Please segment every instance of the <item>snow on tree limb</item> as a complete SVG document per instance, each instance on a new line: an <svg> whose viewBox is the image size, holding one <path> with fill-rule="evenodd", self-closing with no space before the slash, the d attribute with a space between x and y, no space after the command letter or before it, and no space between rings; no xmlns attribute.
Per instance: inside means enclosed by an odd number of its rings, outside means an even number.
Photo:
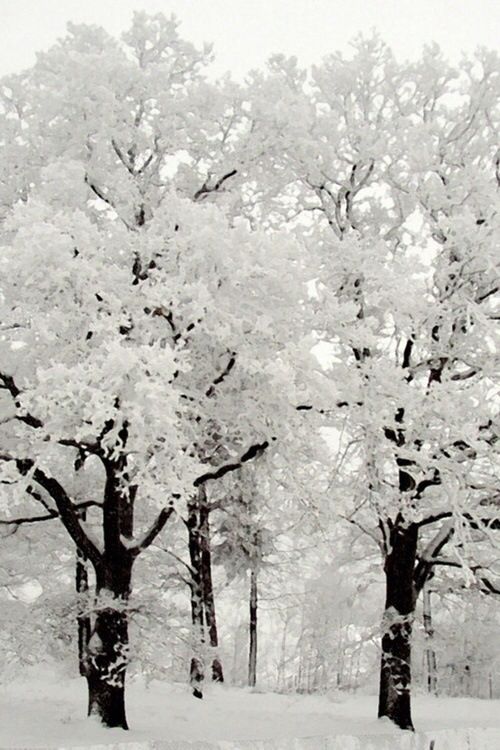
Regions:
<svg viewBox="0 0 500 750"><path fill-rule="evenodd" d="M200 199L206 195L210 193L219 191L220 189L226 181L237 174L238 170L235 168L225 174L220 178L219 178L213 186L209 186L206 181L195 193L194 196L194 200L196 201Z"/></svg>
<svg viewBox="0 0 500 750"><path fill-rule="evenodd" d="M215 480L221 478L231 472L238 470L246 463L251 460L260 456L269 447L270 443L266 439L266 441L252 445L240 458L237 462L232 462L219 467L220 468L205 473L196 478L193 482L193 487L198 487L211 480Z"/></svg>
<svg viewBox="0 0 500 750"><path fill-rule="evenodd" d="M0 453L0 461L13 461L21 475L31 475L34 481L47 492L56 505L59 517L78 548L97 566L102 563L102 555L83 529L78 512L78 506L73 503L61 484L54 478L47 475L44 471L37 467L32 459L23 459L4 453Z"/></svg>

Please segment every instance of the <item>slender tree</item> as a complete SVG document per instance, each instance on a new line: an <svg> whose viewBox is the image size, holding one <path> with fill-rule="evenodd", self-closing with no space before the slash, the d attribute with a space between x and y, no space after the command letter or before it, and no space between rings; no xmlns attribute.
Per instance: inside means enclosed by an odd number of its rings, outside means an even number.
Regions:
<svg viewBox="0 0 500 750"><path fill-rule="evenodd" d="M248 676L248 683L250 687L255 687L257 678L257 660L258 626L258 576L256 566L250 569L249 611L249 653Z"/></svg>

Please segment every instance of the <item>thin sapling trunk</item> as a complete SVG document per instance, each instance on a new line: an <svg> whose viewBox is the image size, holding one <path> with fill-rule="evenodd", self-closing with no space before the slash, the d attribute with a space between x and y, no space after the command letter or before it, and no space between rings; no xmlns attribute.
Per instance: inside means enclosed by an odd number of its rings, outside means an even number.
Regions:
<svg viewBox="0 0 500 750"><path fill-rule="evenodd" d="M257 646L258 602L258 589L257 570L253 567L250 572L250 585L249 608L249 652L248 675L248 683L250 687L255 687L256 683L257 665Z"/></svg>

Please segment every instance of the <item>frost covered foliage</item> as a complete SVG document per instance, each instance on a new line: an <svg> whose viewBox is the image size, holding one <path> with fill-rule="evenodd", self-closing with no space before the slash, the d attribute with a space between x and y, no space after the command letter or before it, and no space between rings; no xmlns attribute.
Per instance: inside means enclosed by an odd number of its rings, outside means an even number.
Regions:
<svg viewBox="0 0 500 750"><path fill-rule="evenodd" d="M485 699L496 699L500 694L500 656L496 647L499 612L486 595L472 589L458 597L455 586L452 590L432 591L431 628L425 628L422 618L416 636L415 667L417 684L421 689L430 690L435 694L462 697L476 696ZM434 674L429 674L429 649L433 654Z"/></svg>
<svg viewBox="0 0 500 750"><path fill-rule="evenodd" d="M412 726L409 702L411 633L417 597L439 564L481 570L498 526L498 397L498 256L500 176L497 139L500 70L498 56L483 50L456 69L449 67L436 47L427 48L418 63L402 66L378 37L357 39L351 59L335 53L308 75L292 61L275 57L266 76L258 73L253 82L256 128L270 137L274 147L261 160L275 168L260 207L270 225L292 224L306 249L318 262L313 299L316 309L315 327L325 356L325 372L319 383L324 395L308 406L328 416L324 426L336 426L339 447L331 486L345 519L367 533L382 551L387 582L382 651L382 686L379 711L406 727ZM278 90L283 92L278 109L269 105ZM295 115L285 122L284 111Z"/></svg>
<svg viewBox="0 0 500 750"><path fill-rule="evenodd" d="M157 660L168 671L191 650L191 683L198 698L209 660L216 680L224 679L215 604L223 579L236 584L249 571L251 685L256 681L257 610L272 570L281 571L296 607L277 637L286 640L288 622L301 639L298 656L279 659L279 686L330 686L338 680L359 683L369 668L359 655L374 631L366 630L365 588L372 581L373 551L382 553L385 585L379 715L412 729L410 705L412 627L420 594L442 567L455 570L454 585L497 595L495 541L498 530L498 238L500 226L498 134L499 57L484 50L453 69L431 45L416 63L400 65L378 37L356 39L350 58L335 53L309 72L280 55L240 87L227 79L212 85L202 73L212 54L180 39L175 20L139 13L119 41L94 27L75 26L31 68L1 81L0 91L0 334L0 414L1 526L15 539L22 524L63 524L69 552L77 548L76 587L92 603L87 620L79 613L81 670L89 682L90 710L110 726L126 727L124 685L129 647L128 622L139 623L144 612L132 597L133 578L153 621L172 618L172 640L153 627L149 633L175 655ZM297 624L300 596L306 588L315 598ZM61 539L40 532L51 554L62 549ZM337 577L344 573L364 577L359 589ZM334 575L325 577L325 559L339 563ZM327 551L342 540L342 563ZM151 663L155 643L140 648ZM134 564L149 547L150 563Z"/></svg>
<svg viewBox="0 0 500 750"><path fill-rule="evenodd" d="M28 381L11 414L17 418L19 435L30 431L30 453L41 462L55 458L62 441L91 454L98 438L108 450L123 439L118 434L126 421L128 427L127 444L134 466L134 480L144 488L144 494L157 497L161 506L166 498L182 491L196 476L198 461L214 451L210 425L217 424L229 441L246 448L245 440L266 437L266 405L254 398L257 385L273 379L273 364L282 343L262 312L271 304L275 313L283 309L282 327L286 321L288 286L277 281L265 259L272 245L266 237L254 238L241 228L230 229L215 208L194 206L170 195L162 211L139 233L132 233L115 221L101 228L80 210L64 212L34 198L15 211L6 228L14 235L1 256L11 282L4 288L5 324L14 334L4 340L3 360L11 373L15 368L17 388ZM233 399L216 398L213 381L238 356L240 406L246 417L238 420ZM148 270L143 279L132 271L139 261ZM252 355L256 342L262 359L260 368ZM278 261L274 242L272 256ZM197 449L186 450L196 441ZM26 424L38 420L41 426Z"/></svg>
<svg viewBox="0 0 500 750"><path fill-rule="evenodd" d="M289 295L295 284L288 257L290 243L248 233L244 227L230 228L217 208L194 205L171 194L147 225L133 232L118 221L98 222L82 210L51 205L49 192L42 198L36 195L14 210L6 225L9 243L2 251L2 261L9 278L3 289L4 321L11 334L3 340L3 386L12 400L4 400L2 465L7 471L7 481L14 482L13 465L20 475L19 489L37 499L39 491L49 494L72 537L98 568L109 554L135 555L150 542L174 507L193 491L193 487L212 477L202 466L209 462L215 472L235 454L263 450L280 435L280 426L270 427L279 399L286 410L289 394L281 387L290 348L297 344L288 333L293 308ZM100 491L77 506L112 504L97 535L82 526L70 496L74 468L100 477ZM137 517L168 507L155 529L134 541L132 507L137 502ZM237 360L229 392L221 385ZM269 258L280 265L280 275L271 273ZM273 326L266 311L272 310Z"/></svg>
<svg viewBox="0 0 500 750"><path fill-rule="evenodd" d="M133 561L152 543L173 513L181 514L198 488L269 450L290 430L287 410L293 420L295 381L290 362L301 347L302 273L295 242L288 235L274 236L233 223L216 205L197 205L197 194L186 197L168 180L168 161L202 139L192 108L202 117L204 88L196 72L203 55L179 40L174 24L161 17L148 20L139 14L122 44L111 43L99 30L76 27L27 72L3 84L3 156L20 163L20 183L3 183L7 215L2 227L2 453L2 477L8 488L5 512L12 515L27 497L44 508L48 518L59 516L73 542L94 567L98 608L89 641L88 676L97 712L105 722L126 726L122 695L128 639L127 613ZM198 197L211 192L205 179Z"/></svg>

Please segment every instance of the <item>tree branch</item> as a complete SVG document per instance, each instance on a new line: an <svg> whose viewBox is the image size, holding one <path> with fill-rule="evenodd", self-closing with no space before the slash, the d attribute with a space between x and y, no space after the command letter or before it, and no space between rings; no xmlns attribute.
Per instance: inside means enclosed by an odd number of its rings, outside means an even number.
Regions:
<svg viewBox="0 0 500 750"><path fill-rule="evenodd" d="M156 548L169 555L179 563L186 568L192 578L197 574L192 567L181 558L170 550L156 545L155 544ZM183 578L182 580L190 586L190 582Z"/></svg>
<svg viewBox="0 0 500 750"><path fill-rule="evenodd" d="M222 186L226 180L237 174L238 170L234 169L224 175L216 182L214 186L209 187L205 181L201 188L196 191L193 197L195 201L201 199L205 195L213 192L217 192Z"/></svg>
<svg viewBox="0 0 500 750"><path fill-rule="evenodd" d="M423 494L428 487L437 486L441 484L441 478L438 470L434 470L434 476L428 479L425 479L419 482L416 487L415 498L417 499L421 498Z"/></svg>
<svg viewBox="0 0 500 750"><path fill-rule="evenodd" d="M244 464L251 460L260 456L269 446L269 441L264 441L264 442L252 445L241 457L238 461L221 466L213 471L202 474L193 481L193 486L198 487L210 480L215 480L221 478L231 472L238 470Z"/></svg>
<svg viewBox="0 0 500 750"><path fill-rule="evenodd" d="M224 381L231 371L235 365L236 361L236 353L232 352L229 360L226 366L222 372L215 378L210 386L204 394L209 398L213 395L215 391L215 387Z"/></svg>
<svg viewBox="0 0 500 750"><path fill-rule="evenodd" d="M431 541L420 558L415 568L413 576L414 584L417 592L420 592L431 574L432 569L436 563L437 557L441 551L449 541L454 533L454 527L453 522L444 524Z"/></svg>
<svg viewBox="0 0 500 750"><path fill-rule="evenodd" d="M403 351L402 368L405 369L409 368L411 363L411 356L415 341L413 335L410 335L407 340Z"/></svg>
<svg viewBox="0 0 500 750"><path fill-rule="evenodd" d="M121 162L126 168L129 173L135 178L135 171L131 164L126 160L120 148L114 138L112 138L111 141L114 150L116 154Z"/></svg>
<svg viewBox="0 0 500 750"><path fill-rule="evenodd" d="M459 568L464 568L463 564L457 561L450 560L446 559L434 558L430 561L432 564L432 566L441 566Z"/></svg>
<svg viewBox="0 0 500 750"><path fill-rule="evenodd" d="M18 399L21 394L20 390L17 386L13 377L4 373L0 373L0 388L8 391L13 398L16 409L22 410L22 406ZM16 414L15 417L18 421L21 421L35 428L39 428L43 426L41 421L39 419L28 413L23 413L21 414Z"/></svg>
<svg viewBox="0 0 500 750"><path fill-rule="evenodd" d="M14 401L14 405L16 409L21 410L21 414L15 414L13 418L26 424L36 429L40 429L44 427L43 422L37 417L29 413L25 412L19 400L19 396L21 396L22 392L15 382L13 376L0 372L0 389L5 389L10 393ZM83 442L70 438L62 438L56 441L60 446L76 448L82 455L91 454L99 455L99 446L95 444Z"/></svg>
<svg viewBox="0 0 500 750"><path fill-rule="evenodd" d="M460 381L469 379L477 374L480 370L473 368L469 369L469 370L451 375L450 379L453 381Z"/></svg>
<svg viewBox="0 0 500 750"><path fill-rule="evenodd" d="M105 203L113 209L118 217L130 231L136 231L136 228L127 222L120 214L117 210L112 200L106 196L104 192L94 183L89 178L88 174L85 174L85 182L96 196Z"/></svg>
<svg viewBox="0 0 500 750"><path fill-rule="evenodd" d="M500 588L494 585L489 579L484 576L479 576L479 579L485 588L481 589L483 593L488 594L492 593L493 594L500 595Z"/></svg>
<svg viewBox="0 0 500 750"><path fill-rule="evenodd" d="M420 527L434 523L444 519L452 517L453 513L450 511L446 511L430 516L414 524L418 527Z"/></svg>
<svg viewBox="0 0 500 750"><path fill-rule="evenodd" d="M46 475L44 471L36 467L33 459L21 459L5 453L0 455L0 460L9 461L14 461L20 474L26 476L31 472L34 481L47 492L55 504L61 521L78 548L91 560L95 567L101 566L102 558L100 551L87 535L82 527L77 509L60 483L52 477Z"/></svg>
<svg viewBox="0 0 500 750"><path fill-rule="evenodd" d="M0 519L0 525L13 525L17 526L25 524L34 523L47 520L52 520L60 517L59 513L55 510L49 510L48 513L44 515L27 517L23 517L11 519ZM73 506L75 510L79 510L90 507L102 507L101 503L94 501L86 501ZM37 499L36 493L31 492L30 494Z"/></svg>
<svg viewBox="0 0 500 750"><path fill-rule="evenodd" d="M169 507L163 508L148 531L146 531L142 538L132 545L127 546L133 558L136 557L149 547L161 532L171 516L174 512L174 508L170 505Z"/></svg>
<svg viewBox="0 0 500 750"><path fill-rule="evenodd" d="M319 414L326 415L334 413L332 409L319 409L309 404L300 404L295 407L295 411L313 411ZM346 401L338 401L334 404L336 408L343 408L351 406L363 406L363 402L353 402L352 404Z"/></svg>

